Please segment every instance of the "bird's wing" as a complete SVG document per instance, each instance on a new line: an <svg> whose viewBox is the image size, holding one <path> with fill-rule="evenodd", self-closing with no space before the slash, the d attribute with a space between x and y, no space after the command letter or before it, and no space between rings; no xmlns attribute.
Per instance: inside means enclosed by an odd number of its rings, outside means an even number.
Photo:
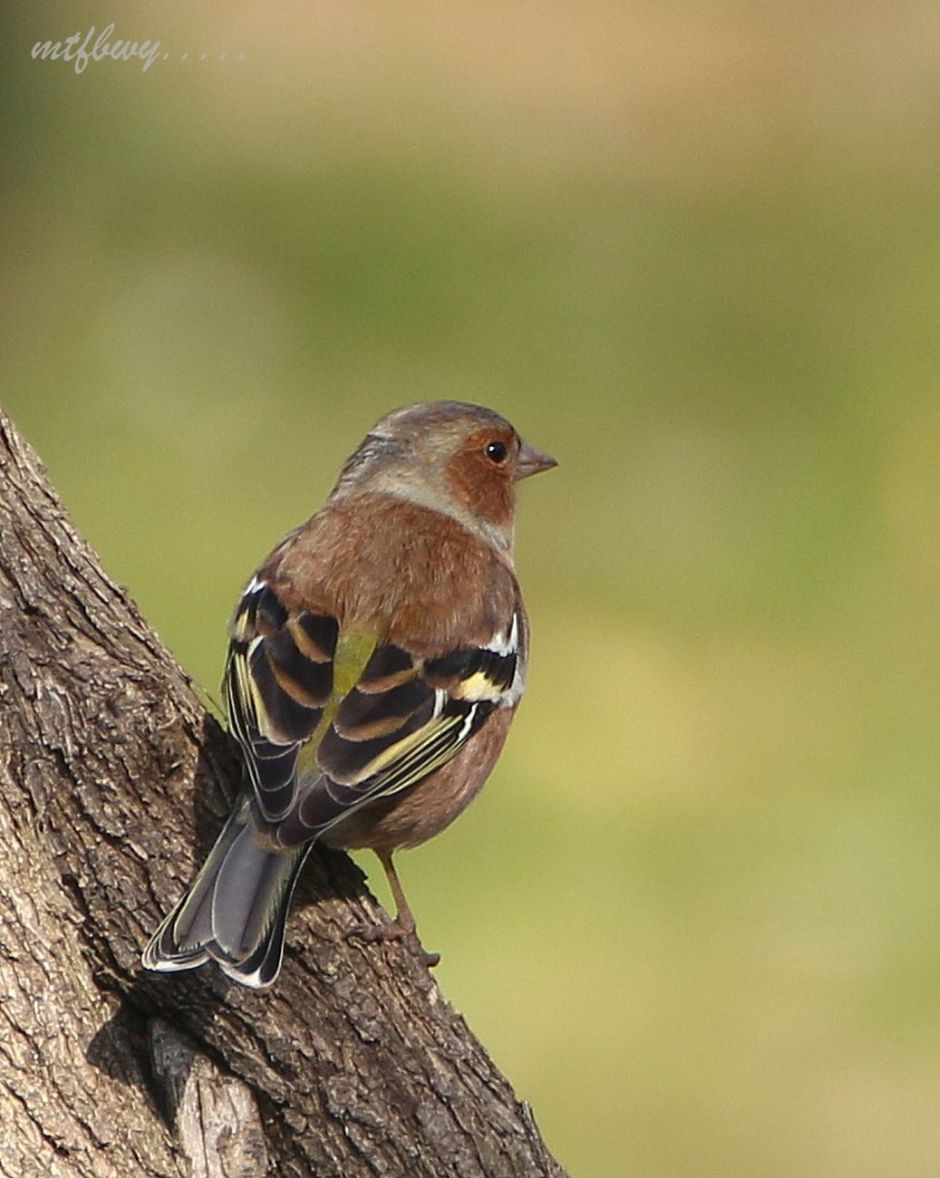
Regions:
<svg viewBox="0 0 940 1178"><path fill-rule="evenodd" d="M300 749L315 737L333 695L335 657L340 629L335 618L303 611L289 612L269 585L257 577L250 582L238 605L231 626L231 636L224 685L230 727L243 749L261 817L272 824L284 818L295 804L297 791L296 770Z"/></svg>
<svg viewBox="0 0 940 1178"><path fill-rule="evenodd" d="M365 803L407 789L454 757L496 708L513 706L522 694L526 642L525 617L518 600L511 615L485 645L456 645L442 654L426 658L362 632L341 632L335 618L286 608L270 585L257 579L250 584L236 612L226 674L226 694L232 728L244 749L259 810L277 840L287 847L310 840Z"/></svg>

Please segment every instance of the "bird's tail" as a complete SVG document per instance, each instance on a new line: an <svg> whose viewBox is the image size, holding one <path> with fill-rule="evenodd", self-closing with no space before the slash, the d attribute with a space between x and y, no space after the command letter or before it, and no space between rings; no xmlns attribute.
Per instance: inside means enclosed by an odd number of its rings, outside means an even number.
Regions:
<svg viewBox="0 0 940 1178"><path fill-rule="evenodd" d="M174 972L194 968L213 958L224 972L240 983L260 990L274 983L282 962L285 921L296 881L310 845L284 851L272 851L260 843L248 801L228 821L190 889L157 930L141 956L144 969Z"/></svg>

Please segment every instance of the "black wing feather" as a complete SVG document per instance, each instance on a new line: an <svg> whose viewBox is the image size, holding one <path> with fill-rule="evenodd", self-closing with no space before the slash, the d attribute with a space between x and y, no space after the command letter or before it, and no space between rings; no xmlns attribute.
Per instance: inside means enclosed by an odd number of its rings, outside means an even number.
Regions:
<svg viewBox="0 0 940 1178"><path fill-rule="evenodd" d="M236 612L225 684L232 726L246 754L259 813L280 845L288 848L312 840L353 811L374 800L409 788L451 759L497 707L513 706L521 693L525 648L524 618L518 611L507 630L486 647L460 647L433 659L423 659L392 643L376 647L354 685L341 700L333 698L333 660L340 636L335 618L286 610L269 584L253 581Z"/></svg>

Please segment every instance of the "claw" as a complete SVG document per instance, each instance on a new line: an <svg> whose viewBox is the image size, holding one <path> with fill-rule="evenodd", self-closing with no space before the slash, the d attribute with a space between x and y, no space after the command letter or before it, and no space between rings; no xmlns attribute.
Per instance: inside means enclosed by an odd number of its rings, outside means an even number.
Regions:
<svg viewBox="0 0 940 1178"><path fill-rule="evenodd" d="M417 935L413 922L396 920L386 924L360 924L355 926L346 933L346 939L358 939L371 943L383 941L399 941L409 943L409 947L426 967L432 968L439 963L441 954L424 950Z"/></svg>

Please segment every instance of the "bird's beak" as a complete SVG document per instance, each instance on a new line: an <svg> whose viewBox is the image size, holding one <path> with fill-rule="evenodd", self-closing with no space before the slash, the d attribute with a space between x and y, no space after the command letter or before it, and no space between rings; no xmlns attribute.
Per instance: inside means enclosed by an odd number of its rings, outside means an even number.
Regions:
<svg viewBox="0 0 940 1178"><path fill-rule="evenodd" d="M556 466L558 461L550 455L523 441L517 454L515 480L517 481Z"/></svg>

